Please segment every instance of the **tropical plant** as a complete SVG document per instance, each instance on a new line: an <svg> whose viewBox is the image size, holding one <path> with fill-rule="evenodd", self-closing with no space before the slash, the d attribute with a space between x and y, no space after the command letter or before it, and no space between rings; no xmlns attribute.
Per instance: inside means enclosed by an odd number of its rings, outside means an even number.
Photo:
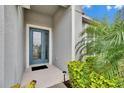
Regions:
<svg viewBox="0 0 124 93"><path fill-rule="evenodd" d="M82 60L84 56L83 55L84 50L86 50L85 53L85 55L91 55L95 53L96 52L101 52L97 50L101 50L97 48L96 47L97 51L93 51L92 48L95 49L95 44L99 44L97 46L101 47L100 46L102 45L101 41L102 37L100 37L106 35L107 31L109 28L107 23L103 22L100 23L98 23L98 24L94 26L95 25L90 25L85 29L82 31L80 35L81 39L76 45L76 53L80 55L80 59L78 60ZM93 42L97 41L99 40L99 42L95 43Z"/></svg>
<svg viewBox="0 0 124 93"><path fill-rule="evenodd" d="M108 78L110 78L114 75L120 75L119 70L120 69L118 63L123 59L124 55L124 47L123 49L124 43L124 20L123 20L118 17L117 17L115 21L110 25L109 23L105 22L99 22L99 24L97 26L91 25L84 30L81 34L82 39L77 43L76 48L76 53L80 55L79 61L80 60L84 60L85 55L93 55L97 56L97 60L96 67L99 71L100 69L102 74L103 73L107 74Z"/></svg>
<svg viewBox="0 0 124 93"><path fill-rule="evenodd" d="M116 15L116 18L124 20L124 15L123 17L124 13L124 7L121 8L123 9L119 9Z"/></svg>
<svg viewBox="0 0 124 93"><path fill-rule="evenodd" d="M109 79L105 77L101 74L96 72L94 69L94 64L93 64L96 59L96 57L88 57L85 62L75 61L73 61L69 62L68 66L69 76L70 83L73 88L113 88L117 87L120 88L122 87L123 89L124 85L124 79L117 77L117 76L110 79Z"/></svg>

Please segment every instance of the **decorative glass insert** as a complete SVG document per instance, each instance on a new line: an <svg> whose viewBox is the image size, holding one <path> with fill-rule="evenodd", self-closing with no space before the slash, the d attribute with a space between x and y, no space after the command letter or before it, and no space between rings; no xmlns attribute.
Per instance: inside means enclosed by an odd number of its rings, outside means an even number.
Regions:
<svg viewBox="0 0 124 93"><path fill-rule="evenodd" d="M37 60L41 59L41 53L42 55L41 51L42 53L41 48L41 32L33 32L33 60Z"/></svg>

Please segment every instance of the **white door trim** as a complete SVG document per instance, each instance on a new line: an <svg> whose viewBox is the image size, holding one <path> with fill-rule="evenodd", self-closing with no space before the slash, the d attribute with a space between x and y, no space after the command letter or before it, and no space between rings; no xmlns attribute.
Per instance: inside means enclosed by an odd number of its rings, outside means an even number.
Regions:
<svg viewBox="0 0 124 93"><path fill-rule="evenodd" d="M40 26L30 24L26 24L26 68L29 68L30 64L29 66L29 30L30 32L29 28L31 27L38 28L42 29L50 31L49 32L49 60L48 64L52 64L52 29L48 27Z"/></svg>

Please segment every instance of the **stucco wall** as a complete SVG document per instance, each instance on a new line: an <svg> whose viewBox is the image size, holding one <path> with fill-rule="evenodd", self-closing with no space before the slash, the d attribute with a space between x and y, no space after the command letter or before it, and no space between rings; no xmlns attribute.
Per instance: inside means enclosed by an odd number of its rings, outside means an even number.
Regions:
<svg viewBox="0 0 124 93"><path fill-rule="evenodd" d="M37 25L41 26L50 27L52 28L53 42L53 56L52 60L53 59L52 63L59 68L63 70L67 70L67 62L71 60L71 29L72 31L71 25L72 27L71 18L71 8L66 9L66 8L61 7L54 15L55 16L50 16L35 12L31 10L25 10L25 24L30 24Z"/></svg>
<svg viewBox="0 0 124 93"><path fill-rule="evenodd" d="M50 16L37 12L33 11L30 9L24 9L24 19L25 31L26 33L26 24L29 24L43 27L48 27L52 29L53 25L53 18ZM26 65L30 64L28 62L27 61ZM25 58L27 56L26 54ZM25 37L27 38L26 35ZM27 67L28 67L28 66L27 65Z"/></svg>
<svg viewBox="0 0 124 93"><path fill-rule="evenodd" d="M4 87L4 6L0 5L0 87Z"/></svg>
<svg viewBox="0 0 124 93"><path fill-rule="evenodd" d="M72 32L71 34L72 30L72 22L71 24L72 18L71 11L71 7L67 8L69 9L64 8L60 8L56 13L54 16L53 21L54 26L53 29L53 64L62 70L66 70L67 72L67 61L68 63L71 59L71 52L72 54L71 47L72 47L71 44L72 43L71 40L72 42L71 38L72 38L71 36Z"/></svg>
<svg viewBox="0 0 124 93"><path fill-rule="evenodd" d="M82 24L82 5L75 5L75 44L77 44L77 43L81 38L80 37L80 33L83 31L85 24ZM75 54L75 59L78 59L79 58L79 54ZM76 51L76 50L75 49L75 51Z"/></svg>
<svg viewBox="0 0 124 93"><path fill-rule="evenodd" d="M26 43L25 44L26 40L26 36L25 38L26 33L24 29L24 12L22 8L20 7L18 7L17 12L18 17L17 15L18 20L17 18L18 25L17 28L18 26L17 31L17 39L18 37L17 42L17 64L16 69L17 67L16 72L16 81L20 82L22 78L23 74L24 70L25 72L26 64L26 59L25 61L26 57L25 51L26 51L25 45Z"/></svg>
<svg viewBox="0 0 124 93"><path fill-rule="evenodd" d="M24 12L25 16L24 14L25 18L25 24L31 24L35 25L48 27L52 27L52 17L50 16L39 13L35 12L31 10L25 9L25 14Z"/></svg>
<svg viewBox="0 0 124 93"><path fill-rule="evenodd" d="M24 33L25 35L23 28L23 12L22 8L21 8L17 6L4 6L5 8L4 12L5 16L4 23L5 23L4 28L5 26L4 31L5 31L4 36L4 52L5 50L4 55L4 71L5 69L4 73L5 85L4 87L9 87L14 84L14 83L19 82L21 81L22 75L24 71L25 64L24 63L24 40L25 42L24 37Z"/></svg>

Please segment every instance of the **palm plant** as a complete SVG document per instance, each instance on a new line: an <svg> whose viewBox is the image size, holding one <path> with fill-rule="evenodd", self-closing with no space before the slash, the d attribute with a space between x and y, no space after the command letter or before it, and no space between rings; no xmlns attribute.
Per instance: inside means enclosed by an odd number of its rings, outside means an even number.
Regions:
<svg viewBox="0 0 124 93"><path fill-rule="evenodd" d="M79 60L84 60L82 59L86 56L84 55L92 55L96 52L98 52L98 51L100 47L100 46L102 43L101 41L102 37L100 37L104 35L108 32L105 31L108 30L108 26L105 24L100 24L96 25L95 26L93 25L89 25L85 30L84 28L84 32L83 30L80 35L81 39L76 45L76 54L79 54L80 55ZM96 47L97 51L93 51L95 50L95 47L97 43L99 44L96 46L99 46L97 49ZM83 51L86 50L85 52Z"/></svg>
<svg viewBox="0 0 124 93"><path fill-rule="evenodd" d="M98 59L95 67L100 73L104 73L108 74L109 78L112 76L117 75L119 76L119 68L120 70L118 63L123 59L124 55L124 47L123 49L124 43L124 20L120 19L119 20L119 16L112 25L111 23L111 25L106 22L101 22L96 26L91 25L84 30L81 34L82 39L77 43L76 48L76 53L80 55L79 61L80 60L84 60L82 59L86 56L83 55L91 55L95 54L96 55Z"/></svg>

